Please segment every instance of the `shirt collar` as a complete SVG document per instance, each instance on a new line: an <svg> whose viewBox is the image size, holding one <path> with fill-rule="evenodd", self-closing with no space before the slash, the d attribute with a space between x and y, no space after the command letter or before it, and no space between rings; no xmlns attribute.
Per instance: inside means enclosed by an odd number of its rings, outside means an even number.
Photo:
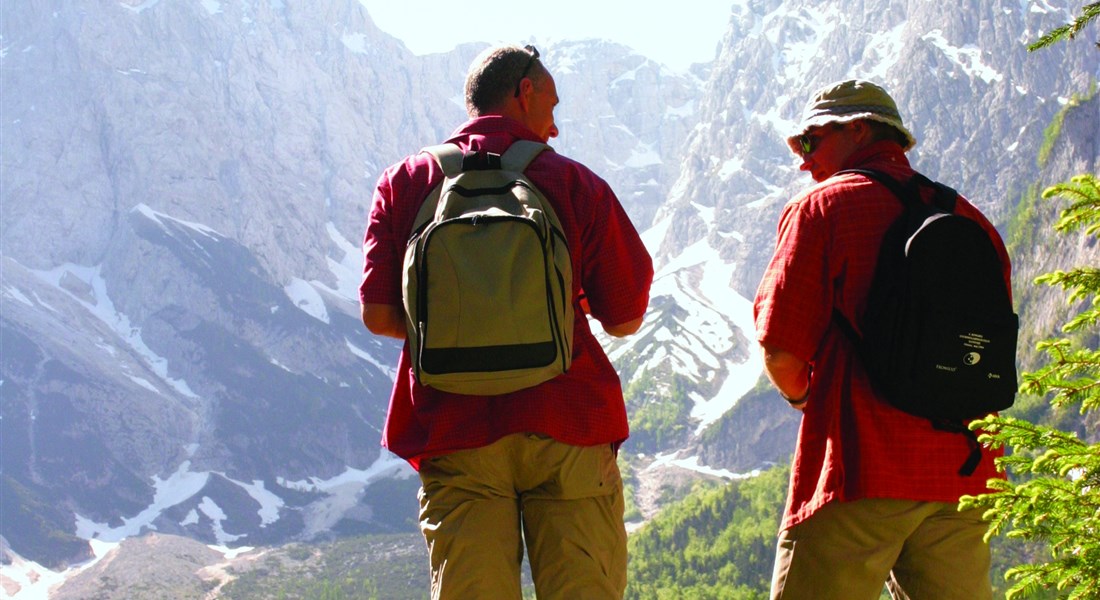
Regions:
<svg viewBox="0 0 1100 600"><path fill-rule="evenodd" d="M892 140L882 140L870 144L852 153L847 159L842 169L853 168L871 162L888 162L906 166L910 166L907 156L901 146Z"/></svg>
<svg viewBox="0 0 1100 600"><path fill-rule="evenodd" d="M452 133L450 142L462 138L466 138L472 135L480 135L507 134L517 139L522 139L534 141L540 141L537 135L521 123L511 118L500 115L488 115L468 120Z"/></svg>

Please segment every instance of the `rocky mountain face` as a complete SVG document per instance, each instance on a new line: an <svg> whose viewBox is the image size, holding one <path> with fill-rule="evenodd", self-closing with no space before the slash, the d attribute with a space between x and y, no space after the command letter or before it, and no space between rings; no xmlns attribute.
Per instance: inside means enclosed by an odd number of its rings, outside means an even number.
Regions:
<svg viewBox="0 0 1100 600"><path fill-rule="evenodd" d="M461 93L466 66L485 44L468 44L443 55L416 56L374 26L360 2L336 0L301 5L278 2L154 2L107 2L90 9L67 3L5 4L0 58L3 78L2 327L2 533L14 551L50 566L90 557L86 538L114 541L151 529L235 546L325 535L332 531L407 529L415 507L408 468L378 447L398 346L368 335L358 320L359 245L374 183L384 167L418 148L442 140L465 119ZM675 74L619 45L596 41L541 48L554 62L563 103L558 114L565 142L614 184L640 221L656 212L677 173L675 155L697 119L700 74ZM389 505L404 506L401 518L388 518Z"/></svg>
<svg viewBox="0 0 1100 600"><path fill-rule="evenodd" d="M648 232L660 268L651 305L654 315L641 335L617 343L615 353L628 376L648 369L657 381L667 381L673 373L688 376L698 394L687 423L695 434L684 437L680 456L699 456L702 463L740 472L768 460L783 459L792 449L797 420L769 389L758 387L760 369L753 340L750 302L774 246L775 227L782 205L810 181L784 143L785 136L797 123L806 101L814 91L831 82L854 77L876 80L890 90L918 144L908 155L915 168L958 189L990 216L1013 246L1018 301L1024 324L1021 349L1054 330L1065 311L1057 291L1031 292L1033 276L1058 264L1095 264L1100 258L1096 247L1076 239L1048 242L1056 205L1040 203L1041 220L1019 220L1017 207L1032 203L1038 190L1081 172L1093 172L1100 152L1095 142L1096 104L1089 102L1072 111L1061 131L1076 141L1060 141L1043 167L1037 158L1045 145L1055 140L1046 130L1059 113L1089 94L1096 77L1097 52L1089 43L1061 44L1037 53L1027 53L1026 45L1074 16L1066 3L1027 3L972 0L948 8L909 2L830 3L766 0L733 3L730 24L700 101L700 122L688 138L672 193ZM1018 238L1019 222L1036 229L1029 242ZM635 399L634 410L659 399Z"/></svg>
<svg viewBox="0 0 1100 600"><path fill-rule="evenodd" d="M359 1L325 0L310 3L129 0L86 8L63 2L6 4L0 35L0 74L3 78L0 324L0 532L14 553L52 567L90 557L89 539L116 542L151 529L223 545L258 545L351 532L409 530L416 478L377 446L399 347L366 334L357 318L359 244L374 182L387 165L445 136L465 119L460 95L466 66L484 45L463 45L448 53L416 57L375 26ZM602 41L562 42L539 47L559 86L557 149L592 166L612 184L649 244L659 267L647 323L638 336L606 344L629 389L632 415L675 399L682 405L657 436L639 427L648 455L739 473L786 459L798 420L762 385L752 329L751 297L774 242L775 223L782 203L808 181L781 141L814 88L851 75L874 79L891 89L919 141L910 158L924 173L959 188L1005 227L1026 191L1096 167L1096 102L1081 103L1067 118L1073 141L1061 141L1043 168L1036 162L1047 125L1075 94L1086 94L1096 74L1096 51L1084 42L1027 55L1023 44L1072 17L1068 4L964 0L956 9L927 3L747 0L732 3L729 27L714 62L677 74L621 46ZM1045 266L1062 258L1037 242L1013 257L1020 266L1041 255ZM1082 261L1098 259L1096 247L1068 242Z"/></svg>

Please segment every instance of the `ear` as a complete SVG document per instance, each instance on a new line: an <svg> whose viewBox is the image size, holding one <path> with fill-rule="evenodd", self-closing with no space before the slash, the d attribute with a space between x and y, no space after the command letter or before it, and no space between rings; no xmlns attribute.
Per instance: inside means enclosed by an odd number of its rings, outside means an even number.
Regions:
<svg viewBox="0 0 1100 600"><path fill-rule="evenodd" d="M519 94L518 98L521 108L526 110L529 103L531 94L533 94L535 90L535 86L533 80L529 77L524 77L519 83Z"/></svg>
<svg viewBox="0 0 1100 600"><path fill-rule="evenodd" d="M848 125L852 130L853 138L857 144L862 145L866 144L872 141L873 135L873 131L867 121L861 119L852 122Z"/></svg>

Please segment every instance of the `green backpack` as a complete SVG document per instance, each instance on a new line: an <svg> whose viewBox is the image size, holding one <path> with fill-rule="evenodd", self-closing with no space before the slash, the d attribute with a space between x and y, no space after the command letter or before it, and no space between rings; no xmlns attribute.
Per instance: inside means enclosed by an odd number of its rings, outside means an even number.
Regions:
<svg viewBox="0 0 1100 600"><path fill-rule="evenodd" d="M423 149L437 160L447 177L431 191L416 216L404 257L403 298L413 370L419 384L458 394L498 395L537 385L565 372L571 365L573 337L572 267L566 240L552 206L523 173L529 163L549 145L522 140L514 143L504 154L466 153L452 143Z"/></svg>

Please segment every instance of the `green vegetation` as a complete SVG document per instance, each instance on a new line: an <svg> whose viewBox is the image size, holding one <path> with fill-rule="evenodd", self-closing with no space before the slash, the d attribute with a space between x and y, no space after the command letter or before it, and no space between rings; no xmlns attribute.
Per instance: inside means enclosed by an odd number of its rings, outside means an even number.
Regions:
<svg viewBox="0 0 1100 600"><path fill-rule="evenodd" d="M56 523L66 522L64 507L47 504L39 499L47 496L39 490L30 489L9 475L0 473L0 506L7 509L0 512L0 530L9 543L17 543L26 557L48 566L52 566L70 561L88 558L90 554L86 541L68 532L56 528Z"/></svg>
<svg viewBox="0 0 1100 600"><path fill-rule="evenodd" d="M623 483L624 507L624 521L627 523L642 521L644 518L637 503L635 491L638 486L638 482L635 472L635 460L629 455L621 451L616 459L619 467Z"/></svg>
<svg viewBox="0 0 1100 600"><path fill-rule="evenodd" d="M1009 446L1014 451L997 462L1011 476L1009 480L991 480L992 493L964 499L966 505L984 507L991 524L990 537L1004 533L1009 540L1021 540L1045 551L1007 570L1006 578L1015 582L1007 591L1008 598L1035 594L1044 590L1056 590L1073 598L1094 598L1100 596L1100 533L1094 523L1100 512L1100 443L1088 443L1078 438L1078 433L1004 414L977 422L973 426L984 431L979 439L995 447ZM1100 269L1091 265L1039 276L1037 283L1060 287L1068 292L1069 303L1080 303L1085 307L1062 328L1066 336L1042 341L1036 347L1047 355L1047 363L1034 372L1024 373L1021 394L1025 397L1050 397L1050 403L1056 410L1078 405L1081 415L1100 408L1100 350L1096 350L1100 318ZM1082 175L1044 191L1043 198L1064 197L1072 201L1055 227L1062 234L1083 230L1086 236L1100 237L1100 182L1093 175Z"/></svg>
<svg viewBox="0 0 1100 600"><path fill-rule="evenodd" d="M1029 51L1035 51L1046 48L1060 41L1072 40L1092 21L1100 16L1100 3L1092 3L1082 7L1082 14L1071 23L1055 29L1041 37L1038 41L1028 46Z"/></svg>
<svg viewBox="0 0 1100 600"><path fill-rule="evenodd" d="M789 468L773 468L754 478L725 484L702 483L683 501L668 507L655 519L632 536L629 543L628 587L626 597L632 599L682 599L686 600L767 598L771 574L776 535L785 498Z"/></svg>
<svg viewBox="0 0 1100 600"><path fill-rule="evenodd" d="M633 379L624 391L630 417L630 437L626 444L631 453L649 454L671 447L687 436L692 401L687 392L687 387L684 377L680 375L655 377L648 369Z"/></svg>
<svg viewBox="0 0 1100 600"><path fill-rule="evenodd" d="M1044 141L1040 148L1038 156L1038 163L1041 167L1046 165L1056 142L1060 138L1064 125L1065 117L1069 112L1083 103L1089 101L1096 93L1095 83L1087 95L1079 95L1075 94L1057 115L1053 119L1044 132Z"/></svg>
<svg viewBox="0 0 1100 600"><path fill-rule="evenodd" d="M375 600L393 598L428 598L429 580L423 539L417 534L360 536L318 545L293 545L270 551L246 567L235 568L230 574L236 578L224 588L218 597L230 600L293 600Z"/></svg>
<svg viewBox="0 0 1100 600"><path fill-rule="evenodd" d="M997 462L1009 479L990 481L991 493L963 499L963 505L986 508L985 516L992 523L987 538L995 538L1017 564L1007 569L1004 579L1011 582L1005 597L1041 597L1100 598L1100 533L1095 524L1100 512L1100 443L1083 441L1073 429L1096 428L1095 410L1100 406L1100 290L1100 270L1091 264L1066 271L1057 270L1038 277L1036 284L1063 288L1076 310L1062 328L1061 336L1041 341L1035 346L1047 359L1035 371L1024 374L1020 390L1022 409L973 423L983 443L1012 450ZM1094 174L1083 174L1044 190L1043 199L1062 198L1069 202L1054 227L1062 235L1082 231L1088 244L1095 245L1100 234L1100 182ZM1051 32L1028 49L1036 50L1076 36L1084 26L1100 15L1100 2L1085 6L1077 21ZM1061 128L1066 110L1048 131L1047 154ZM1073 422L1067 417L1074 406L1084 418ZM1040 398L1048 398L1051 410L1043 414Z"/></svg>

